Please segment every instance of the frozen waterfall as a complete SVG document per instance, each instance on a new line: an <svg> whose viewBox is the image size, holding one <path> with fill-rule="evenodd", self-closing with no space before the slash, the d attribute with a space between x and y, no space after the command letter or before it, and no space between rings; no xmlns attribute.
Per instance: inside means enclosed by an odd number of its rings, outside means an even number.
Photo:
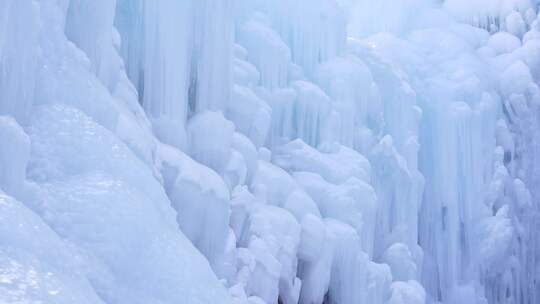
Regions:
<svg viewBox="0 0 540 304"><path fill-rule="evenodd" d="M540 0L0 0L0 303L227 304L540 304Z"/></svg>

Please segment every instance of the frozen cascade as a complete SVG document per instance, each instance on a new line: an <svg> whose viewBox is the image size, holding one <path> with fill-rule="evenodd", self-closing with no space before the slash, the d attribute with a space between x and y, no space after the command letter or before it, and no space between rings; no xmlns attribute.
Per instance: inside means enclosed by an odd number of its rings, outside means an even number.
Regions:
<svg viewBox="0 0 540 304"><path fill-rule="evenodd" d="M296 0L0 0L0 303L83 303L392 304L537 304L540 300L540 29L539 0Z"/></svg>

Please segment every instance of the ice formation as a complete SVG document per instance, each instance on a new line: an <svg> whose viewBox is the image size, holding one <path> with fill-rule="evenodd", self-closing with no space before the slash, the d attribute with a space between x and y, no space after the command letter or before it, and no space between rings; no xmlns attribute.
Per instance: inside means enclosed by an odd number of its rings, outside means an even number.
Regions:
<svg viewBox="0 0 540 304"><path fill-rule="evenodd" d="M391 304L535 304L540 302L540 2L534 0L0 0L0 303L80 303Z"/></svg>

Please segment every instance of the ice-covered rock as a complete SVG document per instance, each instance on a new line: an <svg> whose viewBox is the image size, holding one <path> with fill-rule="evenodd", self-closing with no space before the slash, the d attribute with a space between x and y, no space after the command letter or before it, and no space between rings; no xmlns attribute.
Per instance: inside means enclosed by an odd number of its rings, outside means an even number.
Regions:
<svg viewBox="0 0 540 304"><path fill-rule="evenodd" d="M216 172L196 162L180 151L170 146L162 145L158 149L158 155L162 162L162 172L165 184L165 189L177 214L176 218L179 226L183 232L191 241L206 257L210 262L215 272L220 276L227 276L224 263L228 238L229 210L229 192L224 182Z"/></svg>
<svg viewBox="0 0 540 304"><path fill-rule="evenodd" d="M193 158L215 170L219 173L223 173L232 153L231 148L232 140L235 128L234 124L224 118L222 112L209 112L201 113L195 116L190 120L188 125L189 151Z"/></svg>
<svg viewBox="0 0 540 304"><path fill-rule="evenodd" d="M232 92L232 101L229 105L226 113L228 118L235 123L236 128L246 136L258 147L262 146L265 142L269 133L271 118L271 110L267 103L259 97L249 88L238 85L234 85Z"/></svg>
<svg viewBox="0 0 540 304"><path fill-rule="evenodd" d="M388 248L383 254L382 261L391 267L392 272L392 276L394 280L398 281L402 281L415 280L417 272L417 267L415 263L414 258L411 252L407 246L403 244L399 243L395 243Z"/></svg>
<svg viewBox="0 0 540 304"><path fill-rule="evenodd" d="M424 290L420 284L415 281L400 282L392 283L392 294L388 304L403 304L407 303L416 304L422 304L426 303L426 294Z"/></svg>
<svg viewBox="0 0 540 304"><path fill-rule="evenodd" d="M251 294L258 296L266 302L276 302L278 297L285 303L297 303L299 298L301 282L296 276L297 264L297 253L300 240L300 226L294 217L285 210L274 206L258 205L252 211L247 219L248 225L240 239L240 244L248 248L254 255L256 264L253 274L253 278L248 284L248 289Z"/></svg>
<svg viewBox="0 0 540 304"><path fill-rule="evenodd" d="M76 109L60 105L53 105L36 110L30 130L30 137L33 142L28 174L41 188L39 198L31 202L32 209L63 239L67 240L79 254L84 272L101 299L123 303L140 303L154 300L168 302L180 296L191 302L210 302L218 298L227 300L227 294L210 269L208 263L180 231L175 220L175 214L163 189L149 168L143 163L120 141L110 132ZM204 290L192 287L194 282L206 282ZM147 282L161 282L155 286Z"/></svg>
<svg viewBox="0 0 540 304"><path fill-rule="evenodd" d="M273 162L285 169L291 171L301 171L317 173L329 182L338 184L344 182L348 179L353 177L369 183L371 177L371 167L369 161L363 156L357 152L349 148L339 145L328 144L321 146L320 151L306 144L301 140L295 140L275 149L273 156Z"/></svg>
<svg viewBox="0 0 540 304"><path fill-rule="evenodd" d="M0 189L0 237L2 244L0 251L0 279L3 283L0 287L0 301L5 303L30 302L55 303L71 303L75 300L79 303L104 303L85 274L81 262L82 256L72 247L65 243L41 218L22 203L4 194Z"/></svg>

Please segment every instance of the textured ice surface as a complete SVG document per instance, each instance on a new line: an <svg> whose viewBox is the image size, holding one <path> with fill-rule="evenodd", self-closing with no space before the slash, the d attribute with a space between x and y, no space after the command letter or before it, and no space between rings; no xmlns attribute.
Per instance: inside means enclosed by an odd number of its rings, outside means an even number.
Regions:
<svg viewBox="0 0 540 304"><path fill-rule="evenodd" d="M0 300L4 303L30 303L34 302L57 303L103 303L94 290L86 276L82 274L80 256L67 244L35 213L18 201L0 192L0 236L2 240L2 248L0 252L0 283Z"/></svg>
<svg viewBox="0 0 540 304"><path fill-rule="evenodd" d="M31 206L55 232L79 253L84 272L101 298L106 302L133 303L145 303L149 301L172 301L180 296L191 302L206 302L216 298L226 301L225 289L220 286L205 260L179 231L170 203L161 186L152 174L151 170L135 157L131 151L111 133L78 110L58 105L53 105L36 110L30 130L30 136L33 143L31 160L29 164L29 177L40 185L39 196ZM193 286L187 282L208 282Z"/></svg>
<svg viewBox="0 0 540 304"><path fill-rule="evenodd" d="M159 0L0 0L0 303L100 303L371 304L537 304L540 300L539 203L540 165L540 23L537 0L295 0Z"/></svg>

